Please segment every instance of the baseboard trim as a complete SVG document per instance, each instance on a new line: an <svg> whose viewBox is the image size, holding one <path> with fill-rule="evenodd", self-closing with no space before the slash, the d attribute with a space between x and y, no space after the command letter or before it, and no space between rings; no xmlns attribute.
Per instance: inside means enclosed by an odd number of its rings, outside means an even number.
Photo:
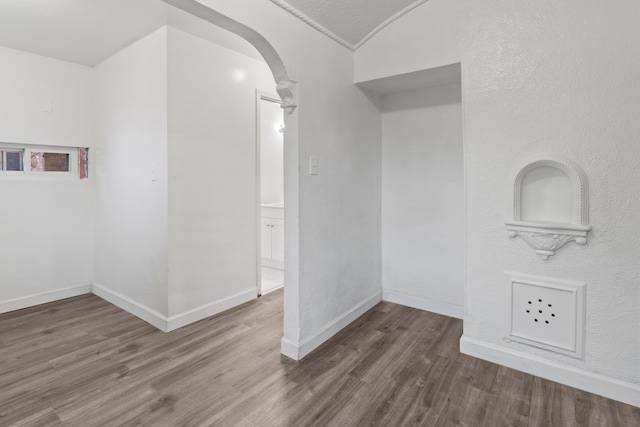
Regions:
<svg viewBox="0 0 640 427"><path fill-rule="evenodd" d="M277 286L276 286L265 291L261 293L261 295L265 295L270 293L284 288L284 284L282 284Z"/></svg>
<svg viewBox="0 0 640 427"><path fill-rule="evenodd" d="M217 314L245 303L257 298L257 291L255 287L222 299L193 309L177 315L167 318L167 331L172 331L195 322Z"/></svg>
<svg viewBox="0 0 640 427"><path fill-rule="evenodd" d="M167 317L158 312L135 301L126 296L108 289L98 284L94 283L91 288L93 294L130 313L159 329L165 332L168 332L168 324Z"/></svg>
<svg viewBox="0 0 640 427"><path fill-rule="evenodd" d="M137 317L165 332L169 332L187 325L217 314L257 298L256 288L252 288L220 300L202 306L168 318L155 310L141 304L126 296L108 289L101 284L90 284L78 285L0 302L0 314L77 296L92 293L101 298Z"/></svg>
<svg viewBox="0 0 640 427"><path fill-rule="evenodd" d="M281 353L286 356L294 360L300 360L317 348L337 333L368 311L382 300L382 292L379 292L374 295L362 301L353 308L320 329L318 333L298 343L293 342L283 337L281 341Z"/></svg>
<svg viewBox="0 0 640 427"><path fill-rule="evenodd" d="M296 361L300 359L298 350L299 350L298 346L293 342L284 337L281 340L281 354L287 357Z"/></svg>
<svg viewBox="0 0 640 427"><path fill-rule="evenodd" d="M4 313L31 307L38 305L52 302L81 295L91 293L91 284L82 284L36 294L17 298L0 302L0 313Z"/></svg>
<svg viewBox="0 0 640 427"><path fill-rule="evenodd" d="M460 319L464 319L464 307L444 302L437 301L414 296L386 289L383 289L382 299L385 301L410 307L443 315Z"/></svg>
<svg viewBox="0 0 640 427"><path fill-rule="evenodd" d="M461 353L482 359L575 388L616 400L633 406L640 407L640 385L630 383L598 374L593 373L569 366L563 366L545 359L518 352L513 350L467 337L463 335L460 341L460 349Z"/></svg>

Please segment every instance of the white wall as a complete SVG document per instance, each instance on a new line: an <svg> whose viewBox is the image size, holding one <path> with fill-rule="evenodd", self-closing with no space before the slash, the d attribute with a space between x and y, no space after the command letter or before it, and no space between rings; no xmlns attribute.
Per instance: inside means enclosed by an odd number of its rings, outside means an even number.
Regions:
<svg viewBox="0 0 640 427"><path fill-rule="evenodd" d="M103 289L101 295L119 302L130 301L143 310L162 315L167 315L168 271L167 238L168 230L167 171L167 31L165 27L131 45L97 66L97 141L93 171L97 183L95 209L96 237L94 283Z"/></svg>
<svg viewBox="0 0 640 427"><path fill-rule="evenodd" d="M615 397L640 402L640 333L638 270L639 239L635 238L640 217L640 200L637 196L637 184L640 180L640 151L637 144L640 127L638 112L640 56L630 54L629 43L640 38L640 29L635 19L640 13L640 3L622 0L610 3L570 1L541 4L535 1L508 3L495 0L469 1L430 0L373 37L356 55L356 75L372 78L459 61L463 63L463 101L465 136L467 217L465 351L525 369L537 365L541 374L582 387L597 380L623 392ZM517 163L529 157L561 154L576 161L585 170L590 182L590 217L593 231L586 246L569 245L549 261L540 260L522 240L509 240L503 225L509 177ZM519 344L503 342L506 279L505 270L586 282L586 348L584 361ZM452 49L449 40L456 35L458 50ZM600 386L595 392L608 393L608 387ZM432 28L428 23L436 18L441 23ZM393 42L396 47L393 51L385 50Z"/></svg>
<svg viewBox="0 0 640 427"><path fill-rule="evenodd" d="M239 302L257 297L257 217L256 170L256 88L264 92L275 93L275 82L266 64L169 27L169 225L169 316L175 316L193 309L202 309L202 318L217 310L211 305L234 296Z"/></svg>
<svg viewBox="0 0 640 427"><path fill-rule="evenodd" d="M260 107L260 177L261 203L280 203L284 201L284 145L283 134L277 130L279 125L284 123L283 111L279 103L272 102L267 100L260 100Z"/></svg>
<svg viewBox="0 0 640 427"><path fill-rule="evenodd" d="M92 278L93 260L91 249L93 245L92 204L91 190L94 176L87 180L8 180L0 178L2 217L0 224L0 258L3 262L0 277L0 312L45 302L87 291ZM94 147L93 120L93 75L89 68L15 50L0 46L0 142L85 147ZM74 290L60 290L82 284Z"/></svg>
<svg viewBox="0 0 640 427"><path fill-rule="evenodd" d="M460 85L447 85L422 90L385 95L382 99L382 282L386 299L458 317L463 317L464 293L464 203L461 98Z"/></svg>

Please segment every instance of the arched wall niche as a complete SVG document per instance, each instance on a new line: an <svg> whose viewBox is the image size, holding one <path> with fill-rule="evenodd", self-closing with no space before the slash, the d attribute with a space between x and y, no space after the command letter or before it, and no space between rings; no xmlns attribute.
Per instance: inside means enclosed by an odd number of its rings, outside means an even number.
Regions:
<svg viewBox="0 0 640 427"><path fill-rule="evenodd" d="M299 190L298 163L299 137L297 101L298 83L290 77L283 61L275 49L268 40L255 30L212 9L195 0L161 0L166 3L231 32L245 39L257 49L269 67L276 83L276 90L282 100L281 106L285 111L284 156L284 195L285 201L284 214L286 219L285 226L285 277L284 302L284 325L281 352L286 356L298 361L302 357L296 345L292 344L300 341L301 321L299 302L299 261L300 257L299 238Z"/></svg>
<svg viewBox="0 0 640 427"><path fill-rule="evenodd" d="M511 238L521 237L543 260L547 260L568 243L573 241L580 245L587 244L587 234L591 229L589 221L588 179L581 167L571 160L559 157L529 160L518 170L511 182L509 207L510 211L509 219L504 222Z"/></svg>
<svg viewBox="0 0 640 427"><path fill-rule="evenodd" d="M531 161L526 164L518 173L513 182L513 219L516 221L524 220L527 215L523 210L523 197L528 196L523 191L523 185L529 175L543 169L560 172L567 177L571 184L570 204L571 208L571 216L564 221L556 221L561 222L585 225L589 223L588 216L588 183L586 175L580 167L571 160L555 158L557 159L546 159ZM549 179L549 183L551 184L558 180Z"/></svg>

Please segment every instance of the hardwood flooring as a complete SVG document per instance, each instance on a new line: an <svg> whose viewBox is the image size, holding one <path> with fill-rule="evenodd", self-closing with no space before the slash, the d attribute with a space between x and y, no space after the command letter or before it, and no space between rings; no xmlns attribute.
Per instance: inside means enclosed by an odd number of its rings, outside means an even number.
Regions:
<svg viewBox="0 0 640 427"><path fill-rule="evenodd" d="M462 321L389 303L381 303L298 364L279 354L282 325L282 293L281 289L225 313L169 333L162 332L93 295L88 295L0 315L0 425L5 426L257 426L568 426L640 426L640 409L469 357L458 353L458 341L462 331Z"/></svg>

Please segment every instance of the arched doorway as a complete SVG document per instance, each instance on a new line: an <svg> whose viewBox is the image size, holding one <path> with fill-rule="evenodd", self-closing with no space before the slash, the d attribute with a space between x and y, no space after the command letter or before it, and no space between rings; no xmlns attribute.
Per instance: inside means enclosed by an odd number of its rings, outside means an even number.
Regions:
<svg viewBox="0 0 640 427"><path fill-rule="evenodd" d="M268 40L255 30L216 11L194 0L161 0L164 2L208 22L238 35L254 46L262 56L272 72L276 85L276 90L282 101L282 107L285 111L284 120L284 197L287 202L284 209L285 223L285 267L284 318L282 346L282 353L294 359L298 359L296 347L290 343L298 341L300 330L299 297L299 210L298 144L297 82L290 77L280 56Z"/></svg>

